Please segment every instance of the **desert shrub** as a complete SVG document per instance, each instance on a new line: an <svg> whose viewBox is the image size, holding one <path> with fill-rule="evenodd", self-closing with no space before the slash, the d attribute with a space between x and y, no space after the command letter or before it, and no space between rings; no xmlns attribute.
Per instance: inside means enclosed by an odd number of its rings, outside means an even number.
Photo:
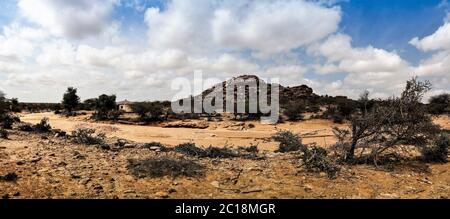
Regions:
<svg viewBox="0 0 450 219"><path fill-rule="evenodd" d="M73 112L79 104L80 100L80 99L77 94L77 89L72 87L69 87L65 93L64 92L62 103L63 108L65 109L68 116L70 116L74 115Z"/></svg>
<svg viewBox="0 0 450 219"><path fill-rule="evenodd" d="M11 115L7 114L5 114L2 119L1 124L1 125L3 129L12 129L12 127L15 121L13 117Z"/></svg>
<svg viewBox="0 0 450 219"><path fill-rule="evenodd" d="M332 114L332 119L334 123L341 124L344 122L344 116L343 116L339 114L334 114L333 116Z"/></svg>
<svg viewBox="0 0 450 219"><path fill-rule="evenodd" d="M285 110L284 111L284 115L287 116L290 121L296 121L301 120L305 117L301 114L305 112L306 108L305 109L305 104L302 102L294 102L296 103L291 103L288 105L287 105Z"/></svg>
<svg viewBox="0 0 450 219"><path fill-rule="evenodd" d="M95 135L96 130L87 128L86 129L82 128L80 128L72 132L73 141L78 144L93 145L101 145L105 144L106 135L102 133L96 134Z"/></svg>
<svg viewBox="0 0 450 219"><path fill-rule="evenodd" d="M249 147L239 147L240 150L251 153L258 153L259 151L258 147L254 145L253 145Z"/></svg>
<svg viewBox="0 0 450 219"><path fill-rule="evenodd" d="M161 147L159 148L165 147L162 143L158 142L152 142L144 144L144 148L157 147Z"/></svg>
<svg viewBox="0 0 450 219"><path fill-rule="evenodd" d="M433 145L425 147L422 150L422 160L426 162L434 162L447 163L448 161L448 152L450 145L450 138L446 135L441 135L434 143Z"/></svg>
<svg viewBox="0 0 450 219"><path fill-rule="evenodd" d="M51 125L49 123L49 119L47 118L43 118L38 124L34 125L33 130L34 128L34 131L42 133L49 132L51 131Z"/></svg>
<svg viewBox="0 0 450 219"><path fill-rule="evenodd" d="M1 130L0 128L0 138L4 139L8 139L9 134L8 131L2 128Z"/></svg>
<svg viewBox="0 0 450 219"><path fill-rule="evenodd" d="M326 149L315 146L313 146L310 148L305 147L303 151L303 155L302 158L304 167L305 166L306 170L313 172L323 172L327 173L328 177L331 178L335 178L339 172L340 168L334 160L333 161L329 155L328 157L328 153Z"/></svg>
<svg viewBox="0 0 450 219"><path fill-rule="evenodd" d="M340 100L342 101L338 101L337 106L338 115L342 116L344 118L350 118L351 115L358 109L358 105L355 101L351 100Z"/></svg>
<svg viewBox="0 0 450 219"><path fill-rule="evenodd" d="M211 146L205 149L197 147L195 144L191 143L185 143L183 144L177 145L174 149L175 152L183 154L189 156L193 157L206 158L206 157L211 158L229 158L238 157L241 155L236 151L229 149L231 148L224 147L220 148Z"/></svg>
<svg viewBox="0 0 450 219"><path fill-rule="evenodd" d="M276 134L272 136L272 139L280 143L277 152L287 152L296 151L300 150L305 147L301 141L301 137L297 134L292 133L294 132L288 131L280 131L276 133Z"/></svg>
<svg viewBox="0 0 450 219"><path fill-rule="evenodd" d="M431 97L428 106L428 112L432 114L437 114L435 115L441 114L450 113L450 94L446 93L447 94L442 94L435 96Z"/></svg>
<svg viewBox="0 0 450 219"><path fill-rule="evenodd" d="M161 177L165 176L176 177L182 176L189 177L199 177L204 175L205 167L192 161L183 158L177 159L166 157L162 157L158 158L151 158L143 160L128 160L127 168L134 176L139 178L150 177Z"/></svg>
<svg viewBox="0 0 450 219"><path fill-rule="evenodd" d="M232 150L226 147L222 148L214 147L211 146L205 149L205 156L211 158L231 158L239 156L239 154Z"/></svg>
<svg viewBox="0 0 450 219"><path fill-rule="evenodd" d="M369 111L352 116L349 127L346 130L347 136L341 138L341 145L349 145L345 152L341 156L347 161L352 161L355 157L355 151L357 148L370 149L373 160L376 164L378 158L382 153L399 145L406 145L421 148L431 142L439 131L439 127L433 124L431 117L427 114L426 110L420 101L425 93L431 89L431 85L428 81L424 82L418 81L416 77L409 81L406 86L400 97L395 97L379 102ZM338 131L334 133L344 133L345 132Z"/></svg>
<svg viewBox="0 0 450 219"><path fill-rule="evenodd" d="M95 100L95 104L94 106L95 112L93 116L96 120L116 119L120 116L120 112L116 109L116 96L114 95L109 96L104 94L97 97L99 98L93 99Z"/></svg>
<svg viewBox="0 0 450 219"><path fill-rule="evenodd" d="M205 151L201 148L197 147L194 143L184 143L176 146L175 145L174 151L176 152L190 156L197 157L206 157Z"/></svg>
<svg viewBox="0 0 450 219"><path fill-rule="evenodd" d="M173 151L173 148L169 148L162 144L163 143L157 142L149 142L151 143L146 143L142 146L145 148L149 149L153 147L155 147L159 148L160 151L165 152Z"/></svg>
<svg viewBox="0 0 450 219"><path fill-rule="evenodd" d="M158 121L162 120L162 117L164 113L164 105L160 102L140 102L132 105L132 108L134 112L138 114L142 122L143 121Z"/></svg>
<svg viewBox="0 0 450 219"><path fill-rule="evenodd" d="M26 132L30 132L34 131L34 129L32 125L27 123L23 123L25 124L20 124L18 127L19 130L22 131Z"/></svg>
<svg viewBox="0 0 450 219"><path fill-rule="evenodd" d="M21 106L17 98L12 98L10 101L10 108L11 112L21 112L22 110Z"/></svg>
<svg viewBox="0 0 450 219"><path fill-rule="evenodd" d="M316 105L309 105L307 108L307 112L313 113L317 113L321 111L320 106Z"/></svg>

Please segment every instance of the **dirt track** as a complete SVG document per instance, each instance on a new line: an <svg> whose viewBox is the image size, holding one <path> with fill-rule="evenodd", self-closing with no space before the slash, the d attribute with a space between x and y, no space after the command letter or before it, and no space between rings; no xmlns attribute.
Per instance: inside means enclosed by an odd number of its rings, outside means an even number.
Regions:
<svg viewBox="0 0 450 219"><path fill-rule="evenodd" d="M233 146L241 146L258 145L259 149L273 151L278 147L276 143L270 141L270 137L278 130L283 129L288 129L300 134L304 135L304 143L310 143L315 142L322 146L333 144L335 141L331 128L336 125L329 121L323 120L310 120L298 123L292 123L288 122L276 125L266 125L256 122L246 122L255 125L255 128L241 130L240 127L233 127L223 128L230 122L209 122L209 128L205 129L175 128L163 128L160 126L143 126L116 124L105 124L90 122L85 115L75 118L67 118L51 113L38 113L34 114L26 114L21 116L22 121L36 124L44 117L49 118L52 127L64 130L69 132L81 126L95 128L111 137L123 138L142 143L156 141L170 145L175 145L191 141L201 146L207 147L211 145L216 146L222 146L226 145Z"/></svg>

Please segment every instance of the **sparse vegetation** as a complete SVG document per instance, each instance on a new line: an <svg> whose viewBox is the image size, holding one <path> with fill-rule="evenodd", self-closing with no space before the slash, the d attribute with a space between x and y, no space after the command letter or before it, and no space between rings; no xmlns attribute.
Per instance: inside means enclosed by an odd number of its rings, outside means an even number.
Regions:
<svg viewBox="0 0 450 219"><path fill-rule="evenodd" d="M284 111L284 115L287 116L290 121L296 121L304 119L302 113L304 113L306 109L305 104L302 102L297 102L293 103L290 103L286 108Z"/></svg>
<svg viewBox="0 0 450 219"><path fill-rule="evenodd" d="M73 115L73 111L76 109L80 102L80 99L77 94L77 89L72 87L69 87L63 96L62 105L65 111L66 115L70 116Z"/></svg>
<svg viewBox="0 0 450 219"><path fill-rule="evenodd" d="M447 163L448 161L449 150L450 146L450 139L448 135L443 134L430 146L425 146L422 150L422 160L425 162L432 162Z"/></svg>
<svg viewBox="0 0 450 219"><path fill-rule="evenodd" d="M302 155L303 164L308 171L315 172L325 172L328 176L330 178L336 178L340 170L340 166L329 156L328 157L328 153L326 149L315 146L311 146L310 148L306 147L303 150L303 157Z"/></svg>
<svg viewBox="0 0 450 219"><path fill-rule="evenodd" d="M34 131L34 129L32 125L27 123L23 123L25 124L20 124L18 127L19 130L22 131L26 132L30 132Z"/></svg>
<svg viewBox="0 0 450 219"><path fill-rule="evenodd" d="M96 131L95 129L84 128L80 128L72 132L72 135L74 143L88 145L101 145L105 144L105 140L106 138L105 134L101 133L96 134L95 135Z"/></svg>
<svg viewBox="0 0 450 219"><path fill-rule="evenodd" d="M438 95L437 95L430 98L430 101L428 105L428 111L429 113L437 115L442 114L450 114L450 94L446 93Z"/></svg>
<svg viewBox="0 0 450 219"><path fill-rule="evenodd" d="M5 129L12 129L12 127L15 121L14 118L10 115L9 114L5 114L3 117L1 124L2 128Z"/></svg>
<svg viewBox="0 0 450 219"><path fill-rule="evenodd" d="M49 119L47 118L43 118L38 124L34 125L33 129L37 132L42 133L50 132L51 130L51 125L49 123Z"/></svg>
<svg viewBox="0 0 450 219"><path fill-rule="evenodd" d="M340 169L336 162L329 156L327 150L313 145L309 147L302 144L300 136L289 131L280 131L271 137L276 141L280 143L278 151L281 152L299 151L303 153L302 158L303 164L308 171L315 172L326 172L330 178L336 177Z"/></svg>
<svg viewBox="0 0 450 219"><path fill-rule="evenodd" d="M9 134L8 131L2 128L0 130L0 138L4 139L8 139Z"/></svg>
<svg viewBox="0 0 450 219"><path fill-rule="evenodd" d="M439 127L433 124L431 118L426 112L426 110L420 101L425 93L430 90L431 86L429 82L421 82L414 78L407 82L405 89L399 98L391 98L376 104L372 110L352 116L349 128L344 130L335 127L334 131L339 141L337 145L344 147L339 151L345 151L342 155L343 160L352 161L355 159L355 152L358 148L362 150L370 149L370 158L376 163L378 158L382 153L399 145L408 145L421 148L433 141L439 131ZM361 152L361 157L365 154Z"/></svg>
<svg viewBox="0 0 450 219"><path fill-rule="evenodd" d="M139 115L141 121L149 122L165 120L163 119L167 117L163 117L164 113L164 107L163 103L159 102L140 102L132 105L133 111Z"/></svg>
<svg viewBox="0 0 450 219"><path fill-rule="evenodd" d="M182 176L187 177L200 177L204 175L205 167L192 161L181 158L177 159L166 157L162 157L160 158L150 158L143 160L134 160L132 159L128 160L128 168L131 173L136 177L140 178L149 177L164 177L162 176L178 177Z"/></svg>
<svg viewBox="0 0 450 219"><path fill-rule="evenodd" d="M97 120L105 120L109 119L118 120L116 119L120 116L120 112L117 110L116 101L116 96L114 95L110 95L110 96L103 94L98 97L98 98L94 100L94 104L95 113L93 114L93 118Z"/></svg>
<svg viewBox="0 0 450 219"><path fill-rule="evenodd" d="M296 151L300 150L305 147L301 141L301 137L297 134L292 133L294 132L288 131L280 131L278 132L272 136L272 139L280 143L277 152L283 152L281 153L287 152Z"/></svg>

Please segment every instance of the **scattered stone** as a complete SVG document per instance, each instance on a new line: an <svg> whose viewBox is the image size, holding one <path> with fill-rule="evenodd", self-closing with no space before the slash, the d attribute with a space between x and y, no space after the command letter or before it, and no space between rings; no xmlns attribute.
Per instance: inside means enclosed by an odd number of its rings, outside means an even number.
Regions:
<svg viewBox="0 0 450 219"><path fill-rule="evenodd" d="M156 195L155 196L159 198L163 198L164 199L169 198L169 194L166 192L158 192L154 194Z"/></svg>
<svg viewBox="0 0 450 219"><path fill-rule="evenodd" d="M123 139L118 139L116 145L120 147L124 147L128 142L127 140Z"/></svg>
<svg viewBox="0 0 450 219"><path fill-rule="evenodd" d="M81 179L81 176L76 173L70 173L71 177L74 179Z"/></svg>
<svg viewBox="0 0 450 219"><path fill-rule="evenodd" d="M15 197L16 197L20 196L20 192L16 192L12 195Z"/></svg>
<svg viewBox="0 0 450 219"><path fill-rule="evenodd" d="M160 151L161 149L162 148L155 146L151 146L153 147L149 147L149 150L156 151Z"/></svg>
<svg viewBox="0 0 450 219"><path fill-rule="evenodd" d="M103 190L103 187L101 185L97 184L98 185L94 185L93 189L94 187L94 190Z"/></svg>
<svg viewBox="0 0 450 219"><path fill-rule="evenodd" d="M22 160L18 161L15 163L20 166L25 164L26 162Z"/></svg>
<svg viewBox="0 0 450 219"><path fill-rule="evenodd" d="M43 158L39 157L35 157L37 158L33 158L33 159L29 161L32 163L37 163L38 162Z"/></svg>
<svg viewBox="0 0 450 219"><path fill-rule="evenodd" d="M9 194L4 194L3 196L2 194L2 199L9 199L10 198Z"/></svg>
<svg viewBox="0 0 450 219"><path fill-rule="evenodd" d="M220 183L218 181L214 181L210 183L213 187L218 188L220 188Z"/></svg>
<svg viewBox="0 0 450 219"><path fill-rule="evenodd" d="M426 184L432 185L433 183L426 178L422 179L418 179L418 181Z"/></svg>
<svg viewBox="0 0 450 219"><path fill-rule="evenodd" d="M303 186L305 191L310 192L313 190L313 186L308 184L304 184Z"/></svg>
<svg viewBox="0 0 450 219"><path fill-rule="evenodd" d="M74 159L83 160L85 159L85 156L81 154L77 151L75 151L74 154Z"/></svg>
<svg viewBox="0 0 450 219"><path fill-rule="evenodd" d="M66 132L60 129L53 129L54 134L55 133L54 137L56 138L60 137L64 137L66 136Z"/></svg>
<svg viewBox="0 0 450 219"><path fill-rule="evenodd" d="M91 180L89 177L87 178L83 178L85 179L80 180L80 184L85 185L87 185Z"/></svg>
<svg viewBox="0 0 450 219"><path fill-rule="evenodd" d="M135 148L135 145L130 143L125 144L123 147L126 148Z"/></svg>
<svg viewBox="0 0 450 219"><path fill-rule="evenodd" d="M174 188L170 188L168 191L168 193L174 193L178 191Z"/></svg>
<svg viewBox="0 0 450 219"><path fill-rule="evenodd" d="M127 194L132 194L137 193L133 190L125 190L124 193Z"/></svg>
<svg viewBox="0 0 450 219"><path fill-rule="evenodd" d="M400 198L399 195L398 195L394 193L383 193L379 195L381 198L394 199L398 199Z"/></svg>
<svg viewBox="0 0 450 219"><path fill-rule="evenodd" d="M67 163L63 161L62 161L56 165L59 167L67 166Z"/></svg>

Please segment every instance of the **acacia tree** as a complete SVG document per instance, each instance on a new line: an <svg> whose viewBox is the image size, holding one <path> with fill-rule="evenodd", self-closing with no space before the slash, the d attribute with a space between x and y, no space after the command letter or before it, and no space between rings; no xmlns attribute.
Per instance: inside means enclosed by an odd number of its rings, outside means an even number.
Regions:
<svg viewBox="0 0 450 219"><path fill-rule="evenodd" d="M162 103L158 102L140 102L132 105L133 111L139 115L141 120L144 121L157 121L162 119L161 117L164 113L164 107Z"/></svg>
<svg viewBox="0 0 450 219"><path fill-rule="evenodd" d="M94 115L95 118L101 120L108 119L111 112L116 110L116 96L114 95L109 96L104 94L102 95L100 95L95 101L95 109L96 111Z"/></svg>
<svg viewBox="0 0 450 219"><path fill-rule="evenodd" d="M429 108L429 112L433 114L442 114L446 113L450 114L450 94L446 93L444 93L430 98L430 102L428 108Z"/></svg>
<svg viewBox="0 0 450 219"><path fill-rule="evenodd" d="M64 93L62 103L63 107L67 112L70 116L75 108L76 110L76 108L80 102L80 99L78 95L77 94L77 89L72 87L68 87L67 91Z"/></svg>
<svg viewBox="0 0 450 219"><path fill-rule="evenodd" d="M8 103L7 105L6 100L5 93L1 91L0 92L0 117L3 118L7 112L8 110Z"/></svg>
<svg viewBox="0 0 450 219"><path fill-rule="evenodd" d="M362 147L362 151L367 148L371 148L371 156L376 163L378 156L387 150L403 144L422 148L436 139L439 127L433 124L431 117L427 114L426 109L421 102L423 95L431 89L431 85L428 81L422 82L418 81L416 77L407 82L406 86L400 97L394 97L384 101L380 101L369 111L352 116L350 126L346 129L335 128L333 130L339 141L336 146L342 150L344 160L351 161L355 159L355 150ZM367 95L364 95L359 101L367 101Z"/></svg>

